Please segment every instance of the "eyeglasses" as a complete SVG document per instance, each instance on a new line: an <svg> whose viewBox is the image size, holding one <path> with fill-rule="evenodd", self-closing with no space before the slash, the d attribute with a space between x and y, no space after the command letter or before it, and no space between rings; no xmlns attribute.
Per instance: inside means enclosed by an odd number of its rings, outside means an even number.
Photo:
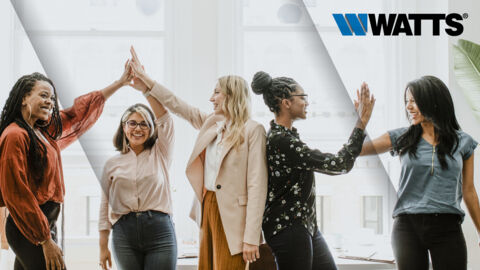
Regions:
<svg viewBox="0 0 480 270"><path fill-rule="evenodd" d="M139 123L133 120L130 120L126 122L126 123L129 128L134 129L138 126L140 126L140 129L145 130L149 129L150 128L149 124L144 121L143 121Z"/></svg>
<svg viewBox="0 0 480 270"><path fill-rule="evenodd" d="M308 95L306 94L293 94L290 96L297 96L301 97L302 100L307 101L308 99Z"/></svg>

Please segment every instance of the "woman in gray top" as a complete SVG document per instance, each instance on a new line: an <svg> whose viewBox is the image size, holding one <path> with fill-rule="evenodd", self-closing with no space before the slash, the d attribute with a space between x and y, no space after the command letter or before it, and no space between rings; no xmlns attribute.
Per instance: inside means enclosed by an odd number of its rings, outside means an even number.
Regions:
<svg viewBox="0 0 480 270"><path fill-rule="evenodd" d="M461 225L465 214L460 205L463 196L478 233L480 229L480 207L473 180L474 162L474 150L478 143L469 135L461 130L456 119L452 98L446 85L438 78L431 76L425 76L408 84L405 91L406 114L410 121L410 126L389 131L375 140L364 143L361 155L371 155L390 151L392 155L398 155L401 163L401 172L398 191L398 199L393 213L394 221L392 236L392 243L395 259L400 270L427 270L429 266L429 252L434 270L467 269L467 256L466 245Z"/></svg>

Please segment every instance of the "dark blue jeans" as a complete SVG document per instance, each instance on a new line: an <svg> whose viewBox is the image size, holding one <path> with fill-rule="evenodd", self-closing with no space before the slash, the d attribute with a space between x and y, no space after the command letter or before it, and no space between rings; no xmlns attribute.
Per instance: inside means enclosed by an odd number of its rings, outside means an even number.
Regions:
<svg viewBox="0 0 480 270"><path fill-rule="evenodd" d="M466 244L461 225L462 218L458 215L452 214L409 214L397 216L394 221L392 236L392 245L398 269L401 270L427 270L429 267L429 252L431 257L432 265L434 270L467 270L467 253Z"/></svg>
<svg viewBox="0 0 480 270"><path fill-rule="evenodd" d="M150 211L136 213L132 212L123 216L114 224L112 240L114 257L119 269L130 270L143 270L157 269L174 270L176 267L177 253L177 243L173 224L169 215L161 212Z"/></svg>
<svg viewBox="0 0 480 270"><path fill-rule="evenodd" d="M322 235L318 229L312 237L306 228L302 224L298 223L285 229L278 234L272 237L266 239L267 243L271 248L275 258L278 270L337 270L334 260Z"/></svg>

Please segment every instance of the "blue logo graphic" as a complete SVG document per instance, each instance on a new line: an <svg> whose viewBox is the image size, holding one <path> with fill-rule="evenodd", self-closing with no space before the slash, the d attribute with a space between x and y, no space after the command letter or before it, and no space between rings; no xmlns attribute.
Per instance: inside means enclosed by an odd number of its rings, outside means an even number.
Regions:
<svg viewBox="0 0 480 270"><path fill-rule="evenodd" d="M352 36L354 32L355 36L365 36L368 30L368 14L360 14L348 13L344 15L336 13L338 14L332 14L343 36Z"/></svg>

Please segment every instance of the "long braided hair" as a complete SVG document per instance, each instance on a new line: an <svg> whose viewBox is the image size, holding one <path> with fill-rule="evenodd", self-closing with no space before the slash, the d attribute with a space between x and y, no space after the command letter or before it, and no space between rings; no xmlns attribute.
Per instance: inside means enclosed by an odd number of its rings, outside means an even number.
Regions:
<svg viewBox="0 0 480 270"><path fill-rule="evenodd" d="M33 127L41 130L51 138L55 140L61 136L62 131L62 127L56 90L52 81L41 73L36 72L29 75L25 75L18 79L9 94L9 96L2 110L0 118L0 137L6 128L13 122L27 131L29 138L29 148L27 156L27 162L29 170L37 185L40 185L43 180L43 176L47 161L46 154L46 147L42 141L37 136L33 128L29 126L21 114L23 98L31 92L37 81L43 81L47 82L52 86L54 94L54 104L51 117L47 121L37 120Z"/></svg>

